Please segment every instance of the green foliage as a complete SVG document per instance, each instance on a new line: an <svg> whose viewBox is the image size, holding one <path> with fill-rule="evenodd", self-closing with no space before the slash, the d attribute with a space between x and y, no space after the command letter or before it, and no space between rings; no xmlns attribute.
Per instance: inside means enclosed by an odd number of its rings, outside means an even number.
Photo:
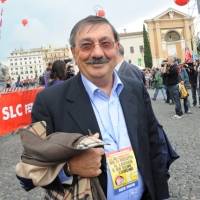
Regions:
<svg viewBox="0 0 200 200"><path fill-rule="evenodd" d="M146 30L144 24L143 26L143 32L144 48L144 57L145 67L147 67L152 68L153 64L152 60L152 56L151 52L150 45L148 38L148 34Z"/></svg>

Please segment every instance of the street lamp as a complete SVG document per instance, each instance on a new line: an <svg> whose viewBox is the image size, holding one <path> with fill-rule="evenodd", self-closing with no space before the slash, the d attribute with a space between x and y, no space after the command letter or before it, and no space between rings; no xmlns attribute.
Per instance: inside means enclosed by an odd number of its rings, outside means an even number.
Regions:
<svg viewBox="0 0 200 200"><path fill-rule="evenodd" d="M142 56L142 60L144 60L144 47L142 46L140 46L140 52Z"/></svg>

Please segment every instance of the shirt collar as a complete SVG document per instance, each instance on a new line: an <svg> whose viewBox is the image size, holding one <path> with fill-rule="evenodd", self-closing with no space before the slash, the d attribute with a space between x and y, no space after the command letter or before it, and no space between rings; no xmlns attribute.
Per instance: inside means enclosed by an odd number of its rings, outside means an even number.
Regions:
<svg viewBox="0 0 200 200"><path fill-rule="evenodd" d="M115 68L116 71L118 71L121 65L124 60L123 60L119 63L118 64Z"/></svg>
<svg viewBox="0 0 200 200"><path fill-rule="evenodd" d="M95 91L99 90L99 88L90 81L81 73L79 74L81 74L81 78L84 86L91 100L93 101L95 93ZM112 87L112 92L115 91L116 91L117 95L119 96L123 88L123 84L115 71L113 73L114 78L113 89Z"/></svg>

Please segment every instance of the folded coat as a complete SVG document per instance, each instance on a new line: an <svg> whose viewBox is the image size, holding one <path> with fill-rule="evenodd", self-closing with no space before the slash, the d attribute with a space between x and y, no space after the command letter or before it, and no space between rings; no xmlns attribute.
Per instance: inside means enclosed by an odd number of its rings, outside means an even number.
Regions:
<svg viewBox="0 0 200 200"><path fill-rule="evenodd" d="M67 161L67 160L81 152L90 148L100 147L108 144L101 140L93 137L86 136L76 133L54 133L45 138L46 130L45 131L46 123L44 122L38 122L24 128L19 131L21 138L22 143L24 150L21 157L21 161L16 166L15 170L17 177L20 181L26 191L38 186L45 186L53 182L56 177ZM98 178L83 178L78 176L77 183L73 186L64 189L64 193L57 191L47 191L44 199L49 199L60 200L64 199L68 200L85 199L95 199L104 200L106 199L104 194L99 183Z"/></svg>

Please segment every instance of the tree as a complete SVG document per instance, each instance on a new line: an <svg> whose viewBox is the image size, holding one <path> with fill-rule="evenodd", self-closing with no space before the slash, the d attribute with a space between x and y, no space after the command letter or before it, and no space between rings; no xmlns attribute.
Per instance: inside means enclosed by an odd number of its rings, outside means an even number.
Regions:
<svg viewBox="0 0 200 200"><path fill-rule="evenodd" d="M20 75L18 75L17 82L21 81L20 80Z"/></svg>
<svg viewBox="0 0 200 200"><path fill-rule="evenodd" d="M145 28L144 23L143 25L143 32L144 48L144 58L145 66L148 67L152 68L153 64L152 60L152 56L151 52L150 45L148 38L148 34Z"/></svg>

